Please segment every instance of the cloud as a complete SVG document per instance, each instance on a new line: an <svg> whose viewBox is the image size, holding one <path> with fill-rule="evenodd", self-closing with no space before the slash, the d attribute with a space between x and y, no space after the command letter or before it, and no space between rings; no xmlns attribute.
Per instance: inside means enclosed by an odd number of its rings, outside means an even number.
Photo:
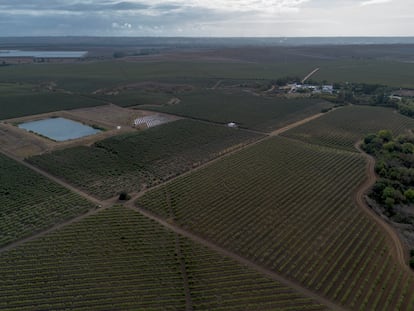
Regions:
<svg viewBox="0 0 414 311"><path fill-rule="evenodd" d="M135 36L306 36L393 35L414 35L414 20L403 16L414 16L413 0L124 0L0 0L0 36L67 35L116 36L120 35ZM380 4L392 3L385 11ZM402 13L401 8L405 8Z"/></svg>
<svg viewBox="0 0 414 311"><path fill-rule="evenodd" d="M128 23L120 23L114 22L111 24L112 28L117 29L130 29L132 28L132 24Z"/></svg>
<svg viewBox="0 0 414 311"><path fill-rule="evenodd" d="M382 4L392 2L392 0L368 0L363 2L359 5L362 6L367 6L371 5Z"/></svg>

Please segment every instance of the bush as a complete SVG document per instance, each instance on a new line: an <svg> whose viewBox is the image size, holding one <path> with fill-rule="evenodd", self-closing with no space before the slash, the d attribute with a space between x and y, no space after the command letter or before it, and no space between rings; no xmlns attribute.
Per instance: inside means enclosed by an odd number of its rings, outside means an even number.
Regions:
<svg viewBox="0 0 414 311"><path fill-rule="evenodd" d="M412 269L414 269L414 258L411 258L409 264Z"/></svg>
<svg viewBox="0 0 414 311"><path fill-rule="evenodd" d="M122 201L126 201L132 198L130 196L126 191L122 191L119 195L119 200Z"/></svg>
<svg viewBox="0 0 414 311"><path fill-rule="evenodd" d="M410 188L408 189L404 192L404 195L406 198L410 203L414 203L414 189Z"/></svg>
<svg viewBox="0 0 414 311"><path fill-rule="evenodd" d="M384 141L388 142L388 141L392 140L393 136L392 137L392 132L388 130L380 130L377 135L380 138Z"/></svg>

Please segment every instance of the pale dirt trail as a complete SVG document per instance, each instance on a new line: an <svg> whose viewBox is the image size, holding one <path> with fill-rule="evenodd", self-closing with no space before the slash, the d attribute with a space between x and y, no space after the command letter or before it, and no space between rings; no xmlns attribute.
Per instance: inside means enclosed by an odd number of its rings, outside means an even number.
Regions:
<svg viewBox="0 0 414 311"><path fill-rule="evenodd" d="M310 77L320 70L320 68L316 68L316 69L309 73L301 82L302 84L306 82Z"/></svg>
<svg viewBox="0 0 414 311"><path fill-rule="evenodd" d="M390 247L390 251L395 260L408 272L412 273L411 269L407 266L408 256L408 250L404 243L401 240L398 234L394 228L383 219L374 212L366 203L365 196L368 190L373 186L377 179L375 172L375 159L371 156L363 151L360 146L361 140L355 144L356 149L365 157L367 161L366 172L367 177L365 181L360 185L355 194L354 199L357 205L378 225L385 231L389 238L388 243Z"/></svg>
<svg viewBox="0 0 414 311"><path fill-rule="evenodd" d="M47 172L23 160L4 150L0 149L0 153L2 153L20 164L45 177L77 194L85 198L89 201L97 205L102 205L105 203L104 202L98 199L93 196L82 191L63 180L54 176Z"/></svg>
<svg viewBox="0 0 414 311"><path fill-rule="evenodd" d="M304 287L300 284L284 277L271 270L265 268L248 259L234 253L183 229L176 225L172 224L157 216L147 211L134 206L135 199L136 200L147 192L162 186L182 176L190 174L211 164L242 150L253 146L267 139L269 139L286 131L324 115L321 113L315 115L286 126L273 132L268 134L264 133L264 137L224 154L189 171L155 187L149 188L140 192L124 205L137 211L144 216L157 222L166 228L180 235L188 238L215 251L255 270L260 273L269 277L289 287L303 295L309 297L333 310L344 311L348 309L334 303L328 299ZM105 201L102 201L56 177L14 156L6 151L0 150L4 154L12 159L66 188L80 195L86 199L96 204L98 208L79 216L31 236L12 243L0 249L0 253L13 249L25 243L39 238L73 223L75 223L83 219L99 212L117 203L117 198L113 198Z"/></svg>
<svg viewBox="0 0 414 311"><path fill-rule="evenodd" d="M54 226L30 236L17 240L5 246L0 248L0 253L10 250L17 247L22 244L36 239L41 237L49 233L62 228L68 225L79 221L113 205L116 199L113 198L105 201L102 201L86 193L81 190L74 187L68 183L38 168L34 166L3 150L0 150L1 153L10 158L41 175L56 183L88 200L88 201L97 205L96 209L90 210L83 214L71 219L55 225Z"/></svg>
<svg viewBox="0 0 414 311"><path fill-rule="evenodd" d="M319 113L306 118L296 122L283 127L274 131L269 134L271 136L276 136L281 134L289 130L304 124L316 119L338 108L335 108L328 112L324 113Z"/></svg>
<svg viewBox="0 0 414 311"><path fill-rule="evenodd" d="M212 90L216 90L222 82L222 80L217 81L216 83L212 88Z"/></svg>
<svg viewBox="0 0 414 311"><path fill-rule="evenodd" d="M294 290L299 293L312 299L319 303L320 303L332 310L344 311L349 309L334 303L328 299L304 287L299 283L286 278L279 274L273 271L261 266L254 262L229 250L224 248L193 233L182 228L178 225L172 222L166 220L142 208L135 207L133 202L128 202L126 206L138 212L147 218L151 219L166 228L173 232L189 239L196 243L204 246L222 255L230 258L238 262L243 265L248 267Z"/></svg>
<svg viewBox="0 0 414 311"><path fill-rule="evenodd" d="M132 196L131 201L135 201L141 197L148 192L166 185L172 182L177 179L190 174L194 172L202 169L212 164L241 151L242 150L249 148L275 136L277 136L289 130L304 124L320 117L340 108L335 108L328 112L324 113L320 113L301 120L288 125L269 133L257 132L265 136L256 140L244 145L234 149L194 168L190 170L168 180L160 184L150 188L145 189L136 194ZM205 122L204 120L200 122Z"/></svg>

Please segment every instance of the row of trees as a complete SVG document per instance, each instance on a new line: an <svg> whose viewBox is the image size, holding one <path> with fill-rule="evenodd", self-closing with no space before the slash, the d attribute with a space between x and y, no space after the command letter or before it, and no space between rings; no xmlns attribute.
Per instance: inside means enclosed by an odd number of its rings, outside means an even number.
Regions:
<svg viewBox="0 0 414 311"><path fill-rule="evenodd" d="M395 205L400 204L414 204L414 135L401 135L394 137L391 131L386 130L382 130L377 133L366 136L362 148L367 152L377 158L375 169L380 178L374 185L370 196L386 208L387 216L391 217L396 216ZM406 218L403 222L407 222Z"/></svg>

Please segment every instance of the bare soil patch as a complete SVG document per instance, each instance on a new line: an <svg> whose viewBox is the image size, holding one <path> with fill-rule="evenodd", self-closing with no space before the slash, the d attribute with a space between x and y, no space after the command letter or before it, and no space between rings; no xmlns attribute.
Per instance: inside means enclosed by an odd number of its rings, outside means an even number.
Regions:
<svg viewBox="0 0 414 311"><path fill-rule="evenodd" d="M101 106L41 114L6 120L0 123L0 150L7 152L20 159L56 150L75 146L84 145L88 146L99 140L124 133L135 131L146 127L133 127L134 120L141 117L158 114L153 112L140 110L123 108L113 105ZM105 129L105 130L97 134L78 139L61 142L57 142L19 128L14 124L44 119L53 117L62 117L93 126ZM164 118L168 118L172 121L179 119L176 117L163 115Z"/></svg>
<svg viewBox="0 0 414 311"><path fill-rule="evenodd" d="M160 92L169 93L173 93L188 92L193 90L195 88L191 85L185 84L172 84L168 83L152 82L149 81L145 82L132 83L123 85L108 89L99 89L93 92L94 95L117 95L125 91L129 91L133 90L138 91L154 92L156 93Z"/></svg>

